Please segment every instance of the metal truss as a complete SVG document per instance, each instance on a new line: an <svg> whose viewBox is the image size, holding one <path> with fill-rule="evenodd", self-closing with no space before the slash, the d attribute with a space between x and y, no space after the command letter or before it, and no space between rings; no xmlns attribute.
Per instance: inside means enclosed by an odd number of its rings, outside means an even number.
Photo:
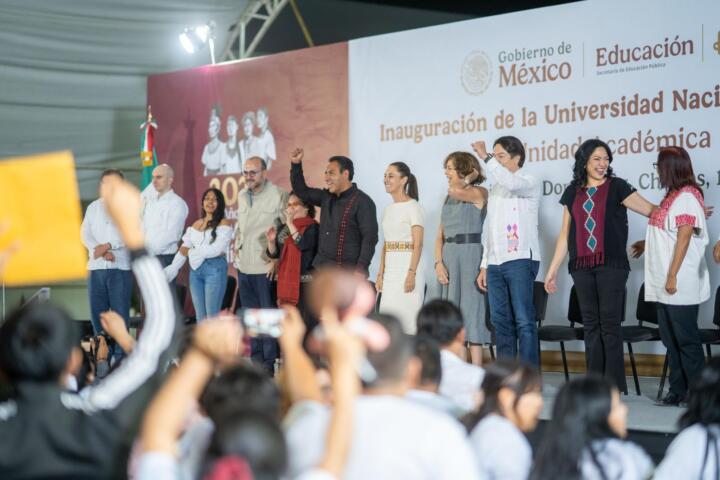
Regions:
<svg viewBox="0 0 720 480"><path fill-rule="evenodd" d="M220 59L221 62L247 58L252 56L261 41L274 21L287 4L291 4L292 8L309 46L313 45L311 38L294 0L249 0L245 9L231 29Z"/></svg>

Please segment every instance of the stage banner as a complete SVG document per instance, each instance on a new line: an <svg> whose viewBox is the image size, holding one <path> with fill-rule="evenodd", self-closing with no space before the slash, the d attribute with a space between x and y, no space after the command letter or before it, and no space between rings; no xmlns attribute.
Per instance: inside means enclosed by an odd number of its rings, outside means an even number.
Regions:
<svg viewBox="0 0 720 480"><path fill-rule="evenodd" d="M559 195L572 178L573 154L582 141L597 137L607 142L613 150L615 174L628 180L645 197L656 204L663 197L654 167L659 146L678 145L688 149L708 204L717 208L709 223L711 243L706 254L714 287L718 286L718 268L712 260L712 248L720 230L720 123L718 117L720 98L720 3L714 0L682 2L646 1L588 1L350 41L350 157L359 162L356 172L357 184L376 200L379 216L392 200L384 191L382 174L386 165L394 161L406 161L419 180L420 201L426 213L424 261L429 297L438 292L433 268L433 248L447 186L443 170L443 159L454 150L471 151L470 143L482 139L491 147L495 138L514 134L526 144L526 169L542 181L540 220L541 266L537 280L543 280L552 255L562 216ZM559 292L550 298L546 318L549 323L566 323L567 300L572 281L564 265L559 272ZM632 260L626 307L628 321L633 322L637 293L643 280L643 259ZM630 242L644 238L647 219L629 211ZM702 305L700 322L704 327L712 323L713 300ZM372 271L373 278L379 262L375 259Z"/></svg>
<svg viewBox="0 0 720 480"><path fill-rule="evenodd" d="M323 174L327 158L335 154L348 154L348 61L347 44L343 43L247 60L152 76L148 80L148 105L152 106L153 116L162 127L155 137L158 162L170 164L176 171L174 188L187 202L190 208L189 223L199 217L200 196L209 187L219 188L226 198L226 217L235 220L238 193L243 187L242 169L244 161L251 156L261 156L268 165L268 180L289 191L289 152L301 145L306 151L304 165L308 184L320 187L324 185Z"/></svg>

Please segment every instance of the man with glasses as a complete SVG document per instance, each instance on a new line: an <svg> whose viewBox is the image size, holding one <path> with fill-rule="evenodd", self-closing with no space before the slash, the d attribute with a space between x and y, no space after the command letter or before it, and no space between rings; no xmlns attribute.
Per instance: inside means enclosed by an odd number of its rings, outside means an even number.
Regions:
<svg viewBox="0 0 720 480"><path fill-rule="evenodd" d="M288 199L288 194L266 179L266 163L262 158L255 156L250 158L244 163L243 172L245 187L238 193L238 210L235 228L234 258L233 262L238 272L238 288L241 306L245 308L276 308L271 296L273 279L276 269L276 261L266 261L263 256L267 246L266 232L282 214ZM274 371L274 363L278 355L278 348L276 339L268 338L252 338L251 343L253 361L260 364L272 375Z"/></svg>

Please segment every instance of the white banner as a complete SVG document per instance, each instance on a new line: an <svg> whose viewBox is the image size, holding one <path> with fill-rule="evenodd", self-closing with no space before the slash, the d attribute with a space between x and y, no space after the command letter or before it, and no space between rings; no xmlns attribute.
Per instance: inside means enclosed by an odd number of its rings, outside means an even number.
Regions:
<svg viewBox="0 0 720 480"><path fill-rule="evenodd" d="M447 185L442 162L451 151L468 150L475 140L493 141L501 135L515 135L526 144L527 159L524 167L543 182L540 218L542 260L538 280L543 280L552 255L561 220L560 193L571 178L575 151L580 142L596 136L610 144L615 157L613 165L616 175L626 179L651 201L658 203L663 194L652 165L660 145L681 145L689 151L708 204L716 206L716 212L709 222L712 247L720 230L720 121L720 2L713 0L681 1L589 1L350 41L350 143L358 185L376 200L379 216L392 199L384 191L382 175L387 164L396 161L406 161L419 180L420 201L426 213L425 246L423 254L429 296L438 291L433 270L433 247ZM563 265L558 280L560 291L549 299L546 322L566 323L567 300L572 281ZM628 284L627 321L633 323L638 291L643 279L643 259L630 261L632 270ZM630 212L630 242L644 238L646 219ZM701 306L700 325L712 324L713 299ZM714 292L720 278L709 247L707 252ZM376 257L370 277L374 279L378 263ZM664 351L660 345L643 351Z"/></svg>

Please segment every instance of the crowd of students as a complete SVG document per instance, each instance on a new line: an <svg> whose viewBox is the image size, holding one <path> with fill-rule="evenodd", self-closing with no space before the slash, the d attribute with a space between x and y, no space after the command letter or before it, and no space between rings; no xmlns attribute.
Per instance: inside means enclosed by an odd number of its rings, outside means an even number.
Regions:
<svg viewBox="0 0 720 480"><path fill-rule="evenodd" d="M10 314L0 329L0 375L7 399L0 406L0 479L48 478L227 479L485 479L572 479L718 478L720 423L720 363L714 358L690 384L687 410L680 422L681 431L656 469L641 448L625 439L627 410L613 381L593 374L567 382L555 398L552 415L534 456L524 433L535 429L542 406L541 383L536 367L515 359L502 359L473 372L458 364L466 332L461 310L443 299L423 306L416 320L417 336L406 335L402 322L390 314L369 314L375 304L370 285L356 273L335 269L317 271L308 291L308 307L321 324L306 340L306 323L295 306L286 306L279 341L284 361L277 381L242 357L244 329L239 318L226 312L208 319L186 334L160 262L146 252L139 220L140 193L116 177L104 182L100 194L129 251L130 264L146 304L145 327L136 342L129 340L122 321L105 318L108 334L117 335L128 355L118 361L108 375L74 392L83 361L77 324L60 308L46 304L30 304Z"/></svg>

